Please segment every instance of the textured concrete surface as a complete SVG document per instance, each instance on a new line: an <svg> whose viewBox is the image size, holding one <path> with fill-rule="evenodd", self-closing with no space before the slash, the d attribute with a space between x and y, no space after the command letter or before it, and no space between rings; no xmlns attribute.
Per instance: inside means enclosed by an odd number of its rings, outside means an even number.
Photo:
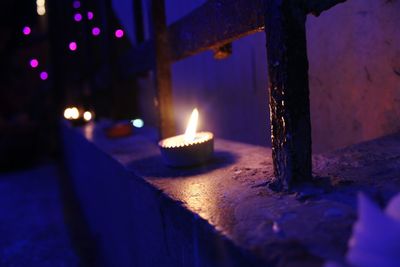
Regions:
<svg viewBox="0 0 400 267"><path fill-rule="evenodd" d="M400 77L400 18L399 14L400 6L400 0L349 0L325 12L318 19L310 15L307 22L308 51L310 64L309 72L313 137L316 151L326 151L368 140L392 133L400 130Z"/></svg>
<svg viewBox="0 0 400 267"><path fill-rule="evenodd" d="M126 187L119 194L128 194L136 202L130 207L137 211L127 217L133 216L132 221L138 220L147 226L141 232L142 238L158 240L162 235L162 242L158 245L160 249L168 249L168 253L158 255L179 266L192 266L188 263L198 266L241 266L235 255L240 251L244 256L238 258L248 266L258 266L257 259L269 266L320 266L324 260L341 261L345 252L352 225L356 217L356 196L359 191L363 191L381 203L385 203L391 197L400 190L400 135L395 135L361 144L328 154L314 156L313 160L315 180L315 184L305 185L290 194L281 194L270 191L264 184L272 178L271 150L266 148L216 139L216 150L214 159L205 166L185 169L172 169L164 165L154 139L147 133L116 140L107 140L100 126L89 125L82 130L90 144L72 129L66 131L72 140L68 143L70 156L78 156L71 147L71 142L81 141L78 146L82 155L82 146L86 141L87 150L93 150L93 154L104 154L103 159L121 166L113 177L106 178L97 173L91 182L85 181L87 190L95 185L97 179L109 179L111 184L122 179ZM231 257L236 264L221 260L224 254L227 259ZM97 163L96 167L101 169L105 168L105 161ZM134 231L138 224L124 225ZM201 238L209 239L206 246L201 242ZM210 249L214 253L215 259L210 258ZM193 221L205 222L201 227ZM110 191L106 197L113 197ZM141 195L140 201L134 198ZM217 241L222 237L223 242ZM148 246L144 243L138 245ZM145 190L147 195L143 196Z"/></svg>
<svg viewBox="0 0 400 267"><path fill-rule="evenodd" d="M124 156L129 162L129 155L136 155L136 159L140 159L139 154L132 153L132 140L137 145L143 157L154 155L154 149L147 150L148 145L153 143L148 137L152 134L138 135L128 138L109 140L104 138L102 130L95 131L93 127L89 126L84 129L86 137L91 140L95 139L102 143L103 147L94 145L73 129L66 128L63 132L65 149L66 161L74 188L92 235L96 240L100 257L105 266L116 266L120 267L129 266L169 266L259 266L256 259L244 250L237 247L229 240L225 236L217 234L215 228L197 214L184 207L181 202L174 199L155 187L141 176L132 171L128 171L125 165L113 158L111 154L102 152L99 148Z"/></svg>
<svg viewBox="0 0 400 267"><path fill-rule="evenodd" d="M56 168L52 165L43 165L32 169L4 174L0 174L0 266L9 267L29 266L30 267L48 267L63 266L67 267L80 266L80 261L73 248L64 218L60 191L59 176Z"/></svg>

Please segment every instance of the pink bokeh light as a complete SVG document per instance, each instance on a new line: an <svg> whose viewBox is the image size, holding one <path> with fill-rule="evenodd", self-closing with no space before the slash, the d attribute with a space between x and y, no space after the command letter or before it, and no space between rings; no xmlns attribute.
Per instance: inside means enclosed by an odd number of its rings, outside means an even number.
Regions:
<svg viewBox="0 0 400 267"><path fill-rule="evenodd" d="M90 11L89 12L88 10L87 15L88 20L92 20L94 17L94 13Z"/></svg>
<svg viewBox="0 0 400 267"><path fill-rule="evenodd" d="M69 49L72 51L76 51L77 49L77 43L74 41L73 41L69 43Z"/></svg>
<svg viewBox="0 0 400 267"><path fill-rule="evenodd" d="M96 27L92 28L92 35L94 36L98 36L99 35L101 31L100 32L100 28Z"/></svg>
<svg viewBox="0 0 400 267"><path fill-rule="evenodd" d="M23 34L25 35L29 35L31 32L31 28L29 26L25 26L23 29Z"/></svg>
<svg viewBox="0 0 400 267"><path fill-rule="evenodd" d="M124 31L121 29L117 29L115 32L115 37L118 38L122 38L124 35Z"/></svg>
<svg viewBox="0 0 400 267"><path fill-rule="evenodd" d="M76 13L74 16L74 20L77 22L80 22L82 19L82 15L80 13Z"/></svg>
<svg viewBox="0 0 400 267"><path fill-rule="evenodd" d="M36 59L31 59L30 62L30 66L33 68L37 68L39 64L38 60Z"/></svg>
<svg viewBox="0 0 400 267"><path fill-rule="evenodd" d="M48 73L46 71L42 71L40 74L40 79L43 80L47 80L48 78Z"/></svg>
<svg viewBox="0 0 400 267"><path fill-rule="evenodd" d="M81 4L80 1L74 1L73 3L73 7L76 9L80 8Z"/></svg>

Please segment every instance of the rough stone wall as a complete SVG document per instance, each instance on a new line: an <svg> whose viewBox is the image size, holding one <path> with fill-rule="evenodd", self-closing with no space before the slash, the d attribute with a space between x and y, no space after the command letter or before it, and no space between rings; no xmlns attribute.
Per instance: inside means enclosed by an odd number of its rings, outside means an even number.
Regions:
<svg viewBox="0 0 400 267"><path fill-rule="evenodd" d="M310 65L311 107L313 134L313 139L315 151L324 151L370 139L400 130L400 4L399 0L349 0L345 3L337 6L317 18L310 16L307 21L308 35L308 49Z"/></svg>

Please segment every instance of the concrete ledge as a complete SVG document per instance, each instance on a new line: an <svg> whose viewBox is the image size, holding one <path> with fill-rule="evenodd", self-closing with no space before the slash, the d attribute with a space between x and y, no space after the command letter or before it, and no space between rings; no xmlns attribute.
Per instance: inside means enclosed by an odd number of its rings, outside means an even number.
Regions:
<svg viewBox="0 0 400 267"><path fill-rule="evenodd" d="M325 260L341 260L345 253L352 224L356 217L356 193L361 190L384 203L400 189L400 135L395 135L355 146L329 154L314 156L314 172L320 181L318 185L305 186L292 194L280 194L272 192L264 186L266 181L272 177L271 149L217 139L215 159L204 167L184 169L173 169L166 167L163 163L151 131L143 131L127 138L111 140L105 137L101 125L90 124L81 129L76 129L63 125L63 132L66 161L78 197L92 233L96 238L106 266L309 266L321 266Z"/></svg>

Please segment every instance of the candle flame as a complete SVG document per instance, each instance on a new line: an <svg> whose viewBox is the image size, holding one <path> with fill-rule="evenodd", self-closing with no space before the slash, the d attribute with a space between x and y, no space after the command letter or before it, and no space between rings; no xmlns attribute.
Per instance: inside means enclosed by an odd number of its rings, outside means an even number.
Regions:
<svg viewBox="0 0 400 267"><path fill-rule="evenodd" d="M198 120L198 116L199 116L197 108L193 109L193 110L188 123L184 136L184 141L187 142L193 142L195 138L196 134Z"/></svg>

